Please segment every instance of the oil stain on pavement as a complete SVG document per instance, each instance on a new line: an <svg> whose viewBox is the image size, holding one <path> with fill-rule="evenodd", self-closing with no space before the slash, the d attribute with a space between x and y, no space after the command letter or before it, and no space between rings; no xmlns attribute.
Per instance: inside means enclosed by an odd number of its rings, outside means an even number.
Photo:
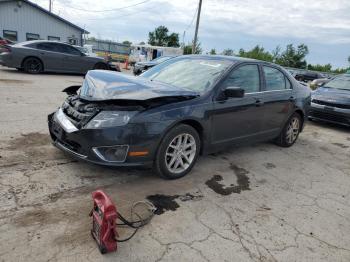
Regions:
<svg viewBox="0 0 350 262"><path fill-rule="evenodd" d="M233 193L238 193L239 195L242 191L249 190L250 190L250 186L249 188L250 182L249 177L246 175L250 172L242 168L237 166L231 163L230 167L234 172L237 178L237 184L239 185L234 185L226 186L219 182L223 181L223 179L221 175L214 175L211 179L207 180L205 184L215 192L221 195L229 195Z"/></svg>
<svg viewBox="0 0 350 262"><path fill-rule="evenodd" d="M160 215L167 211L174 211L181 206L175 201L175 200L179 198L182 202L191 201L195 201L203 199L203 195L199 194L199 192L196 194L187 193L183 195L172 195L174 196L158 194L152 195L147 196L146 199L152 203L156 208L156 211L154 212L156 215Z"/></svg>

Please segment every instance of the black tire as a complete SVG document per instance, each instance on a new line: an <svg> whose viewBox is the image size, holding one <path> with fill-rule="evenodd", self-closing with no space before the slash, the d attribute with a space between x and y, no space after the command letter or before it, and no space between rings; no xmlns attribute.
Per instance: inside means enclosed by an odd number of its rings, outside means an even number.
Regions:
<svg viewBox="0 0 350 262"><path fill-rule="evenodd" d="M108 68L108 66L106 64L102 63L99 63L95 64L95 65L93 69L96 70L107 70Z"/></svg>
<svg viewBox="0 0 350 262"><path fill-rule="evenodd" d="M154 164L154 168L157 174L161 177L167 179L176 179L184 176L190 172L194 165L198 157L200 151L201 143L200 138L196 130L192 127L184 124L180 124L172 128L164 137L158 148ZM180 137L180 140L182 135L185 135L191 143L186 144L188 145L192 144L191 148L189 148L196 152L188 158L192 159L189 163L188 161L182 162L189 156L183 156L183 151L185 154L190 151L185 151L185 146L179 149L177 153L173 152L173 155L177 155L181 158L182 166L185 170L181 171L173 172L169 169L167 165L171 162L167 154L168 150L172 150L171 144L176 138ZM187 168L183 167L184 162ZM193 147L193 142L196 144ZM178 149L172 149L175 151ZM175 162L174 168L176 164ZM171 169L171 163L170 166Z"/></svg>
<svg viewBox="0 0 350 262"><path fill-rule="evenodd" d="M30 58L26 58L23 63L23 69L26 73L33 74L37 74L42 72L43 70L43 65L41 61L37 58L33 57L28 57Z"/></svg>
<svg viewBox="0 0 350 262"><path fill-rule="evenodd" d="M300 114L296 113L294 113L289 119L285 125L282 131L279 136L275 139L276 144L282 147L289 147L293 145L296 141L300 133L302 126L302 120ZM298 128L296 128L295 124L295 120L298 124ZM292 128L292 131L289 129Z"/></svg>

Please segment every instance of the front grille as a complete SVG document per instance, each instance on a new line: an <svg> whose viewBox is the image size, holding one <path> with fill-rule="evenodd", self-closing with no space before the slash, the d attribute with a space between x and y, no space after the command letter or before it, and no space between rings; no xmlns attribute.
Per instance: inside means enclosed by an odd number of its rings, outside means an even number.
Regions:
<svg viewBox="0 0 350 262"><path fill-rule="evenodd" d="M330 102L314 99L313 98L312 102L317 104L322 105L333 107L341 108L346 109L350 109L350 105L341 104L337 103Z"/></svg>
<svg viewBox="0 0 350 262"><path fill-rule="evenodd" d="M328 113L329 112L315 111L313 110L309 112L309 114L312 118L313 117L330 121L334 122L345 123L349 123L350 120L344 116L336 114Z"/></svg>
<svg viewBox="0 0 350 262"><path fill-rule="evenodd" d="M94 104L88 103L82 101L76 96L69 96L64 102L62 106L62 109L64 113L78 129L82 127L93 117L98 113L98 109L97 108Z"/></svg>

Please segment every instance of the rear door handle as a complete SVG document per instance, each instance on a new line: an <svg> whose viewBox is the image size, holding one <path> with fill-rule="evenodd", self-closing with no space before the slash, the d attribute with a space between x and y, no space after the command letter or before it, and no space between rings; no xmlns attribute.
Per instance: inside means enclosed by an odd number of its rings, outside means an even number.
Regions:
<svg viewBox="0 0 350 262"><path fill-rule="evenodd" d="M289 101L293 102L297 100L296 99L294 96L291 96L289 99Z"/></svg>
<svg viewBox="0 0 350 262"><path fill-rule="evenodd" d="M264 102L262 100L258 99L256 99L255 105L258 107L264 105Z"/></svg>

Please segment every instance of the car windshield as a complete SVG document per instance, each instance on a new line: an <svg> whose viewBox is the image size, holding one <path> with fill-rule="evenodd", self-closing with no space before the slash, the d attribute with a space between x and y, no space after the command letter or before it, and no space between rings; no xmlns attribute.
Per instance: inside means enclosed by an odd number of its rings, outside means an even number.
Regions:
<svg viewBox="0 0 350 262"><path fill-rule="evenodd" d="M171 59L159 65L152 68L141 75L141 76L152 80L153 81L157 81L169 84L201 93L207 92L215 81L227 68L233 64L234 61L213 59L197 58L184 58L182 59Z"/></svg>
<svg viewBox="0 0 350 262"><path fill-rule="evenodd" d="M324 87L329 88L333 88L337 89L348 90L350 91L350 74L346 75L342 75L335 78L327 83L326 83Z"/></svg>

